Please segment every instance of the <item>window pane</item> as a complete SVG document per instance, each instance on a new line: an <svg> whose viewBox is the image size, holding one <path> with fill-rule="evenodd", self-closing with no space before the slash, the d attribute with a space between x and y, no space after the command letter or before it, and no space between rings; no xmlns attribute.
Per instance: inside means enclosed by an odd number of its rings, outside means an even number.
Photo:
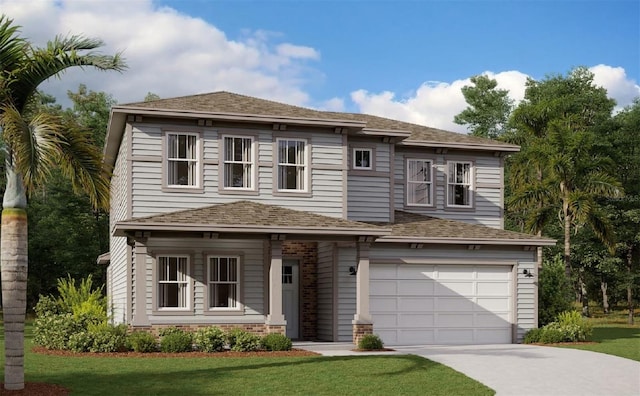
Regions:
<svg viewBox="0 0 640 396"><path fill-rule="evenodd" d="M181 307L178 297L179 285L174 283L170 283L166 284L159 284L160 291L159 295L160 299L159 304L160 307L170 307L174 308Z"/></svg>
<svg viewBox="0 0 640 396"><path fill-rule="evenodd" d="M237 259L235 258L229 258L229 267L228 280L232 282L237 282Z"/></svg>
<svg viewBox="0 0 640 396"><path fill-rule="evenodd" d="M210 258L209 279L211 281L216 281L219 279L217 270L218 264L218 258Z"/></svg>
<svg viewBox="0 0 640 396"><path fill-rule="evenodd" d="M226 168L225 177L225 187L250 187L247 185L245 185L245 165L236 163L232 164L225 164L225 170Z"/></svg>

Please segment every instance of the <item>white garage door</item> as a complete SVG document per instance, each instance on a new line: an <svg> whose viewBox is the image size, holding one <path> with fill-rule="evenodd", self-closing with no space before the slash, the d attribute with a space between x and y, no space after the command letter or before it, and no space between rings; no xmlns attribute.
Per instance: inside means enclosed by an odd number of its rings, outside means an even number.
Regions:
<svg viewBox="0 0 640 396"><path fill-rule="evenodd" d="M372 264L370 270L370 308L374 323L374 331L388 345L437 344L475 344L512 343L512 332L511 327L513 306L511 266L474 265L444 265Z"/></svg>

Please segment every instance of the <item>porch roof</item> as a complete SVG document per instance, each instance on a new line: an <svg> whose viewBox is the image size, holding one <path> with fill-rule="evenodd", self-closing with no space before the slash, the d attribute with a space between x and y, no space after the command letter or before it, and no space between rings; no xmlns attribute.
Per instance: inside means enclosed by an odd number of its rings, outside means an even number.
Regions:
<svg viewBox="0 0 640 396"><path fill-rule="evenodd" d="M270 205L245 200L222 204L121 221L116 223L113 235L120 236L126 236L136 232L150 232L154 231L169 232L188 232L274 234L350 236L378 237L391 234L391 228L367 223L353 221Z"/></svg>
<svg viewBox="0 0 640 396"><path fill-rule="evenodd" d="M504 230L486 226L473 224L400 211L395 211L395 220L394 224L386 223L371 223L376 225L392 227L392 234L379 238L376 242L432 243L445 244L501 245L546 246L555 245L556 241L552 239L540 237L528 234Z"/></svg>

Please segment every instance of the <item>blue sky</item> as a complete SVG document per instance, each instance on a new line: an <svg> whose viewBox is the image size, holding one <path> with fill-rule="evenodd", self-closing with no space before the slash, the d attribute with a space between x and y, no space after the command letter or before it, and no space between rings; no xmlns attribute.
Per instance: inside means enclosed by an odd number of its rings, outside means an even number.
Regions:
<svg viewBox="0 0 640 396"><path fill-rule="evenodd" d="M518 101L522 98L526 77L540 79L551 73L565 74L575 66L587 66L594 72L596 84L605 86L622 107L640 94L640 1L310 1L295 1L117 0L113 1L49 0L0 0L0 8L22 26L24 34L41 44L57 33L79 32L105 39L105 52L123 50L131 68L122 75L73 72L46 87L60 96L83 81L91 89L109 92L121 103L141 100L148 91L164 97L186 95L223 89L300 105L337 110L366 112L457 131L465 129L452 123L452 117L466 106L459 90L471 76L487 72Z"/></svg>

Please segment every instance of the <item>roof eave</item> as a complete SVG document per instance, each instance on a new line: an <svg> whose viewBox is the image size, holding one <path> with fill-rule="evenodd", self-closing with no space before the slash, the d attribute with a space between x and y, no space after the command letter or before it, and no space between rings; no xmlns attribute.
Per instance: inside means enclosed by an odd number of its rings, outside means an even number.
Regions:
<svg viewBox="0 0 640 396"><path fill-rule="evenodd" d="M374 236L379 237L391 235L392 230L388 228L380 228L372 229L368 228L346 227L292 227L270 226L238 225L227 225L213 224L209 225L199 224L167 223L148 223L126 222L119 222L115 224L114 232L114 236L127 236L127 232L144 231L200 232L235 233L269 234L274 233L280 234L319 235L337 235L360 236Z"/></svg>
<svg viewBox="0 0 640 396"><path fill-rule="evenodd" d="M473 150L499 151L502 152L520 152L520 147L516 145L504 144L475 143L447 142L443 142L423 140L418 141L416 140L404 140L398 144L404 146L430 147L443 148L451 148Z"/></svg>
<svg viewBox="0 0 640 396"><path fill-rule="evenodd" d="M524 246L552 246L556 244L556 240L550 239L519 239L497 238L454 238L432 237L420 237L398 236L384 236L376 240L377 242L394 243L415 243L438 244L453 244L466 245L470 244L477 245L501 245Z"/></svg>

